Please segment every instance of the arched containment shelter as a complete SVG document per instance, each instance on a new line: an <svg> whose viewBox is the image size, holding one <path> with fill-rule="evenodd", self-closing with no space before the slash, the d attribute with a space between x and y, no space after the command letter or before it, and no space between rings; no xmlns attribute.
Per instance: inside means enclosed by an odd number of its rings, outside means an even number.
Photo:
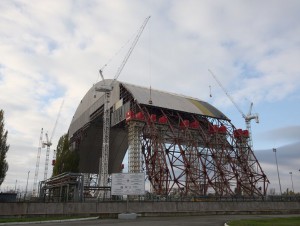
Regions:
<svg viewBox="0 0 300 226"><path fill-rule="evenodd" d="M207 195L211 193L222 196L233 195L266 195L268 180L247 141L249 135L247 130L236 129L229 119L220 111L208 103L198 99L172 93L155 90L122 82L115 81L110 97L110 112L111 118L110 143L108 169L108 174L120 172L123 159L128 149L129 172L139 172L144 171L151 185L151 191L158 195L178 194L183 195ZM96 92L93 86L82 99L75 113L69 129L69 138L73 149L79 151L80 159L79 168L81 173L98 173L102 144L104 94ZM111 79L98 82L95 86L111 82Z"/></svg>

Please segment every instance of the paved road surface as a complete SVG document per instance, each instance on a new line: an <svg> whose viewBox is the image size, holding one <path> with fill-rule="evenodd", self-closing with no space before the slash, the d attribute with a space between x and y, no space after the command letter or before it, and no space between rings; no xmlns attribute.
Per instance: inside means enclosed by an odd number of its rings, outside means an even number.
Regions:
<svg viewBox="0 0 300 226"><path fill-rule="evenodd" d="M88 226L149 226L197 226L201 225L206 226L224 226L224 223L230 220L237 219L241 219L266 218L300 216L298 215L211 215L209 216L196 216L174 217L140 217L134 220L107 219L103 219L80 221L71 221L60 222L42 223L42 226L53 226L57 225L62 226L77 226L81 225ZM36 226L37 224L27 224L25 225L32 225Z"/></svg>

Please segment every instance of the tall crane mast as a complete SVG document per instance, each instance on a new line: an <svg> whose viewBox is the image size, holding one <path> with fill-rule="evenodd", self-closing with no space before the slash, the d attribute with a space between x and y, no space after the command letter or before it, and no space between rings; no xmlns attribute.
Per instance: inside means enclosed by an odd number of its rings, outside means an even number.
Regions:
<svg viewBox="0 0 300 226"><path fill-rule="evenodd" d="M253 151L253 145L251 127L251 120L255 119L256 123L259 123L259 117L257 113L253 114L250 112L252 112L253 102L251 102L249 110L247 115L245 115L241 109L239 107L231 96L227 91L220 81L218 79L210 69L209 71L213 77L219 85L230 100L234 105L239 112L240 112L242 116L245 120L247 131L248 129L249 135L248 144L251 148Z"/></svg>
<svg viewBox="0 0 300 226"><path fill-rule="evenodd" d="M249 132L249 136L248 143L252 150L253 150L253 142L252 137L251 124L251 120L254 119L255 119L256 123L259 123L259 115L257 113L253 114L250 112L252 112L253 102L251 102L250 107L248 113L245 118L246 127Z"/></svg>
<svg viewBox="0 0 300 226"><path fill-rule="evenodd" d="M39 171L39 166L41 154L41 151L43 143L42 138L43 140L43 127L41 130L39 141L39 143L37 157L36 166L35 170L34 181L32 193L32 196L36 196L37 184L38 175Z"/></svg>
<svg viewBox="0 0 300 226"><path fill-rule="evenodd" d="M51 135L50 139L49 140L48 133L49 132L46 132L45 137L46 137L46 141L42 143L44 144L43 145L47 147L46 152L45 166L44 173L44 180L48 179L47 178L48 170L49 160L50 148L52 144L52 139L54 135L58 122L60 115L64 102L64 99L61 105L55 122Z"/></svg>
<svg viewBox="0 0 300 226"><path fill-rule="evenodd" d="M102 151L102 155L99 160L98 186L103 187L107 185L108 181L108 171L109 151L110 129L110 110L109 106L110 100L110 95L113 88L115 82L118 78L122 71L129 58L137 43L142 33L150 18L149 15L144 21L138 32L138 33L124 59L119 67L117 72L114 77L114 78L110 84L106 84L104 78L102 70L100 68L99 72L102 78L103 82L101 86L95 88L95 91L104 93L104 102L103 125L103 130Z"/></svg>

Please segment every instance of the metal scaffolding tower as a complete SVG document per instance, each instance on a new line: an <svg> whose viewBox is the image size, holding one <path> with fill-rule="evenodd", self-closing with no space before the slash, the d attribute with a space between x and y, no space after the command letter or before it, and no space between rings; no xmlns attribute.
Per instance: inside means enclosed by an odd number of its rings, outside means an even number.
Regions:
<svg viewBox="0 0 300 226"><path fill-rule="evenodd" d="M36 192L37 190L37 183L39 170L39 166L41 154L42 145L43 141L42 142L43 136L43 127L41 130L39 141L38 151L37 156L35 172L34 181L33 187L32 196L37 196Z"/></svg>
<svg viewBox="0 0 300 226"><path fill-rule="evenodd" d="M133 121L129 123L128 132L128 146L129 144L128 153L128 172L131 173L138 173L142 172L142 158L141 149L140 138L141 130L143 127L144 123L142 122L137 121Z"/></svg>

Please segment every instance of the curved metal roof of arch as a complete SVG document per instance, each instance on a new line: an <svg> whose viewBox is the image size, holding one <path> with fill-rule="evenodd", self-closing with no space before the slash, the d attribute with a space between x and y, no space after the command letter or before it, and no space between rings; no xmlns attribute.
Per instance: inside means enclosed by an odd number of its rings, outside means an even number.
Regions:
<svg viewBox="0 0 300 226"><path fill-rule="evenodd" d="M159 90L151 89L151 94L152 106L184 112L197 114L222 119L229 120L223 113L216 108L210 104L204 101L195 98L182 95ZM104 102L104 98L103 93L95 92L95 87L103 85L103 81L100 81L94 86L90 88L81 101L73 117L69 130L69 135L71 135L90 121L90 116L98 109L102 106ZM123 82L115 81L114 84L114 88L112 92L110 103L111 106L115 104L119 100L120 86L121 85L126 88L128 92L130 92L136 101L140 104L149 105L150 92L149 88L139 86ZM108 84L113 81L110 79L106 79L104 82Z"/></svg>
<svg viewBox="0 0 300 226"><path fill-rule="evenodd" d="M203 115L212 117L217 118L228 119L222 112L208 103L195 98L169 92L151 89L151 94L152 106L153 106L185 112ZM149 105L150 92L149 88L142 87L126 83L122 83L136 99L138 103L142 104Z"/></svg>

